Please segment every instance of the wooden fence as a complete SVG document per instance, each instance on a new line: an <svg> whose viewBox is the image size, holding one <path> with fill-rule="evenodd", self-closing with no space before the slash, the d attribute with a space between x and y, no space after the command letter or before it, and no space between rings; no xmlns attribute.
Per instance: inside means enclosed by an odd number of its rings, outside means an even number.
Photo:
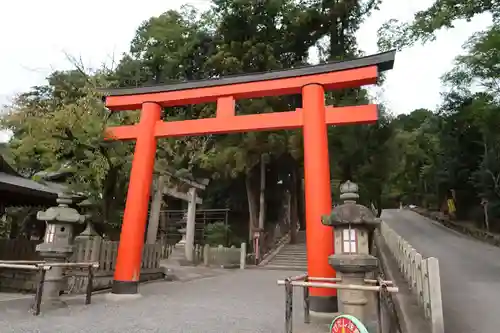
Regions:
<svg viewBox="0 0 500 333"><path fill-rule="evenodd" d="M105 289L111 287L115 268L119 242L106 240L99 237L95 237L91 239L76 240L73 253L68 262L99 262L99 268L95 270L93 285L94 290ZM242 261L244 266L246 255L246 247L238 248L233 247L229 248L221 246L215 247L196 245L194 249L194 258L196 263L227 268L238 267ZM156 244L145 244L143 250L142 264L140 278L143 281L162 278L165 270L160 265L162 259L170 258L175 250L180 250L160 239ZM42 242L20 239L9 240L1 239L0 244L0 260L41 260L36 251L36 245ZM33 292L36 287L36 275L30 271L25 271L2 269L0 273L0 289L11 291ZM68 283L67 293L80 293L86 290L88 276L86 271L78 268L73 268L66 271Z"/></svg>
<svg viewBox="0 0 500 333"><path fill-rule="evenodd" d="M424 313L425 317L429 320L431 327L431 333L444 333L444 327L440 278L439 269L439 263L437 258L431 257L425 259L405 240L400 236L384 222L382 222L380 230L382 236L384 240L397 262L400 270L408 283L411 290L417 298L418 302Z"/></svg>
<svg viewBox="0 0 500 333"><path fill-rule="evenodd" d="M18 239L0 239L0 260L41 260L36 251L36 246L43 241L38 240Z"/></svg>
<svg viewBox="0 0 500 333"><path fill-rule="evenodd" d="M94 290L109 288L113 281L113 276L117 258L118 242L105 240L99 237L92 238L94 239L79 240L75 242L75 249L73 255L69 258L69 262L99 262L99 268L95 270L94 279ZM41 260L36 251L36 245L41 241L33 241L20 239L10 240L0 240L0 260ZM144 245L141 272L141 281L156 279L163 277L164 272L160 265L161 256L166 256L170 253L168 248L164 248L161 243ZM36 284L36 276L31 272L2 270L0 273L0 288L8 290L19 291L33 291ZM87 274L84 270L78 269L70 269L65 273L68 277L68 293L76 293L85 292L87 281Z"/></svg>
<svg viewBox="0 0 500 333"><path fill-rule="evenodd" d="M87 240L75 242L75 250L70 260L72 262L99 262L99 268L97 272L104 272L111 273L115 270L118 247L119 242L104 240L99 237L95 237L95 238ZM142 271L154 270L159 268L161 256L162 256L162 245L159 243L155 244L145 244L143 249L142 264Z"/></svg>

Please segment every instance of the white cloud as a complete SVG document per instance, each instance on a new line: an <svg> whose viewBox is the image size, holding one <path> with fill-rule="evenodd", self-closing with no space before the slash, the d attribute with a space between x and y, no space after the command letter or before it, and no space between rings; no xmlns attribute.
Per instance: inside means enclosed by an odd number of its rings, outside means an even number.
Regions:
<svg viewBox="0 0 500 333"><path fill-rule="evenodd" d="M386 81L383 87L383 97L390 110L396 114L407 113L418 108L434 109L440 102L440 94L443 90L440 77L452 68L454 58L462 52L462 46L473 33L485 29L491 22L491 16L484 14L476 17L470 22L457 22L455 29L438 31L436 40L425 45L416 45L397 53L393 71L388 72ZM358 41L362 49L368 54L377 52L377 44L376 31L387 20L394 18L404 21L410 21L416 11L425 9L432 4L435 0L384 0L380 10L372 15L362 26L357 35Z"/></svg>
<svg viewBox="0 0 500 333"><path fill-rule="evenodd" d="M88 67L97 67L104 61L109 62L114 55L116 60L124 52L128 51L129 43L140 23L152 16L187 3L206 9L210 2L202 0L180 1L144 0L134 5L124 5L124 1L114 0L99 1L91 0L79 3L56 1L17 0L0 2L0 27L2 44L5 48L0 54L0 104L5 104L12 95L26 90L31 86L43 83L45 77L55 69L67 69L71 66L64 53L81 58ZM475 31L485 28L489 23L489 17L481 16L468 23L461 23L454 29L439 33L437 41L424 46L418 45L398 53L394 70L389 73L382 94L390 109L396 113L405 113L419 107L433 108L440 101L441 84L439 78L444 72L450 69L453 59L461 50L461 44ZM376 31L383 22L391 18L409 20L415 11L429 6L433 0L385 0L379 12L375 12L364 24L357 35L360 46L368 54L377 52L376 43Z"/></svg>

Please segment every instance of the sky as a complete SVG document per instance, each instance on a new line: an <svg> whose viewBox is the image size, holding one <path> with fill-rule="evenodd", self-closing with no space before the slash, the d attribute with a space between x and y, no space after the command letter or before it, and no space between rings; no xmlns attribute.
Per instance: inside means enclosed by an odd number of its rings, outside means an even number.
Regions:
<svg viewBox="0 0 500 333"><path fill-rule="evenodd" d="M210 1L204 0L144 0L128 5L119 0L89 0L76 4L70 1L54 0L41 1L35 0L0 1L0 41L2 48L0 55L0 105L7 104L15 94L25 91L35 85L43 84L46 77L54 70L68 69L72 67L66 55L78 58L88 67L98 67L104 62L109 64L120 59L121 54L128 51L129 44L138 26L145 20L169 10L178 8L183 4L190 4L201 9L207 9ZM481 15L468 22L458 22L454 29L439 32L436 41L423 45L416 45L397 53L394 69L387 74L387 78L382 88L375 92L393 114L408 113L417 108L435 108L440 102L440 94L443 90L440 80L441 75L452 68L454 57L462 52L462 45L473 32L485 29L491 21L487 15ZM367 54L378 53L376 31L385 21L394 18L404 21L410 21L416 11L424 9L432 4L434 0L384 0L379 11L375 12L362 26L357 35L360 48ZM6 134L1 134L0 141L6 140Z"/></svg>

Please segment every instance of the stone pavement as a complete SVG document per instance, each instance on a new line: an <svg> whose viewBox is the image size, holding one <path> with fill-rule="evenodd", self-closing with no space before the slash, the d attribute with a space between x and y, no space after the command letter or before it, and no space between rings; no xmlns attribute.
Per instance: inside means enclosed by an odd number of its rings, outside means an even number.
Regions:
<svg viewBox="0 0 500 333"><path fill-rule="evenodd" d="M5 333L29 332L48 333L64 332L69 333L101 332L110 333L136 332L237 333L284 333L284 287L276 285L276 280L298 273L294 272L255 269L243 270L236 270L210 277L193 279L186 281L158 282L141 285L142 298L117 302L110 301L105 294L98 294L93 297L93 305L83 306L83 297L70 299L68 308L51 311L36 317L27 314L25 306L22 309L16 306L0 311L0 332ZM294 333L318 333L327 332L327 324L303 324L302 291L296 288L294 303Z"/></svg>
<svg viewBox="0 0 500 333"><path fill-rule="evenodd" d="M458 233L443 226L414 212L407 210L385 210L382 217L388 224L392 228L425 257L433 256L439 259L445 328L445 332L461 333L482 332L500 332L500 326L500 262L500 248L479 241Z"/></svg>
<svg viewBox="0 0 500 333"><path fill-rule="evenodd" d="M31 296L33 295L18 293L10 293L0 292L0 302L5 302L9 301L22 300L33 297Z"/></svg>

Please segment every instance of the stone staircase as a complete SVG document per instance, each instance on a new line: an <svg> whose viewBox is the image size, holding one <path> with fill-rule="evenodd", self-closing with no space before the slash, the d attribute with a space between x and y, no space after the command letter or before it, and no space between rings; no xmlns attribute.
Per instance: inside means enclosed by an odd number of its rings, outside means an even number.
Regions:
<svg viewBox="0 0 500 333"><path fill-rule="evenodd" d="M299 231L297 235L297 244L286 244L266 263L262 265L262 269L290 270L295 270L305 272L307 271L306 241L305 231Z"/></svg>

